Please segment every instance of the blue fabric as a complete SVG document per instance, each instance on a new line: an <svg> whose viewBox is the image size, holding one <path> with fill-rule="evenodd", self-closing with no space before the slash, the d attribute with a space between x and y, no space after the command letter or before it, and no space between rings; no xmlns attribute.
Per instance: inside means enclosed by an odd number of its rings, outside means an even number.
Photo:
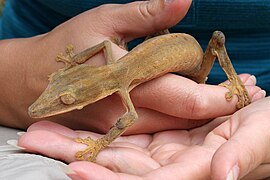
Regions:
<svg viewBox="0 0 270 180"><path fill-rule="evenodd" d="M185 19L171 29L171 32L185 32L194 36L205 49L213 31L218 29L223 31L226 36L226 46L230 57L238 73L249 73L254 74L257 78L258 82L257 84L267 91L267 94L270 95L270 2L263 0L193 0L192 5ZM51 29L72 17L82 12L105 3L124 3L131 2L131 0L105 0L101 1L93 0L76 0L78 1L69 0L7 0L6 4L0 24L0 39L23 37L29 37L50 31ZM208 83L215 84L222 82L226 77L216 61L213 69L210 73Z"/></svg>

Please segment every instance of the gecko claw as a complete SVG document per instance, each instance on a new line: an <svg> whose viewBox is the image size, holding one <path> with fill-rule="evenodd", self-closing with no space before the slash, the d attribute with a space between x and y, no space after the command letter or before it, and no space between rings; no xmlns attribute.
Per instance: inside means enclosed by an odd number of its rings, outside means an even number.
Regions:
<svg viewBox="0 0 270 180"><path fill-rule="evenodd" d="M62 62L64 63L66 67L65 66L64 70L74 66L77 65L74 61L73 59L74 55L75 57L74 48L72 44L68 44L66 47L66 51L65 49L66 55L65 55L62 53L58 54L56 58L57 63L58 62Z"/></svg>
<svg viewBox="0 0 270 180"><path fill-rule="evenodd" d="M68 44L66 47L66 54L71 58L75 55L74 52L74 46L72 44Z"/></svg>
<svg viewBox="0 0 270 180"><path fill-rule="evenodd" d="M218 85L224 87L225 87L230 91L226 92L225 97L227 101L231 101L233 97L233 95L237 95L238 99L236 106L237 109L240 109L247 105L251 103L250 99L248 95L248 93L245 88L243 84L238 84L236 80L231 80L233 81L229 84L222 83Z"/></svg>
<svg viewBox="0 0 270 180"><path fill-rule="evenodd" d="M86 160L92 162L96 162L96 158L98 154L104 147L99 139L95 141L89 137L84 139L80 138L76 138L75 141L76 142L84 144L88 145L86 146L88 147L84 150L76 152L75 157L78 160Z"/></svg>

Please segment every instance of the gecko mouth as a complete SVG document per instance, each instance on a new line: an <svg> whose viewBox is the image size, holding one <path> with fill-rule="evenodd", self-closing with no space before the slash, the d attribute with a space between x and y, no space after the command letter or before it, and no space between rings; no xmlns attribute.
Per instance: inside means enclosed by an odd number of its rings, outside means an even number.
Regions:
<svg viewBox="0 0 270 180"><path fill-rule="evenodd" d="M57 111L53 111L51 110L46 112L46 110L45 109L41 110L36 110L30 106L28 110L28 113L31 118L44 118L55 115L63 113L64 112L59 111L61 112Z"/></svg>
<svg viewBox="0 0 270 180"><path fill-rule="evenodd" d="M44 113L44 110L37 110L37 109L32 106L34 105L31 105L28 110L28 113L31 118L42 118L50 116L50 114L53 114L51 113Z"/></svg>
<svg viewBox="0 0 270 180"><path fill-rule="evenodd" d="M47 108L43 106L37 105L35 103L31 105L28 109L28 113L31 118L41 118L50 117L48 116L56 115L57 113L53 111L51 107L49 108Z"/></svg>
<svg viewBox="0 0 270 180"><path fill-rule="evenodd" d="M31 118L43 118L52 116L56 115L61 114L72 111L73 110L81 110L84 106L85 105L77 106L65 106L65 108L55 108L55 110L52 106L46 107L38 105L37 106L34 102L28 109L28 113Z"/></svg>
<svg viewBox="0 0 270 180"><path fill-rule="evenodd" d="M44 118L52 116L63 113L64 112L60 112L56 111L58 112L54 111L56 112L52 111L48 112L40 111L36 111L32 109L29 108L28 113L31 118Z"/></svg>

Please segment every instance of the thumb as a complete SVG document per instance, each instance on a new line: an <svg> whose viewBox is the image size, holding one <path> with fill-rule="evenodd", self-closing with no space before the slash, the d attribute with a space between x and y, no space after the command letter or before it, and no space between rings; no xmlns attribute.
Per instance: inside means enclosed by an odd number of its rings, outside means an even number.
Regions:
<svg viewBox="0 0 270 180"><path fill-rule="evenodd" d="M138 1L126 4L109 4L101 6L86 13L88 18L89 24L95 24L95 31L97 30L103 34L108 36L113 35L120 37L127 42L135 38L151 34L168 28L178 23L186 14L191 3L191 0L151 0L149 1Z"/></svg>
<svg viewBox="0 0 270 180"><path fill-rule="evenodd" d="M270 103L269 98L265 98L248 106L237 113L233 115L231 119L218 128L214 130L214 134L223 137L226 141L216 152L212 160L211 169L211 174L213 179L229 179L233 180L240 179L254 170L259 166L264 163L270 163L269 148L270 148L269 135L270 135L269 131L270 125L269 121L270 111L269 107ZM269 168L265 171L269 172Z"/></svg>

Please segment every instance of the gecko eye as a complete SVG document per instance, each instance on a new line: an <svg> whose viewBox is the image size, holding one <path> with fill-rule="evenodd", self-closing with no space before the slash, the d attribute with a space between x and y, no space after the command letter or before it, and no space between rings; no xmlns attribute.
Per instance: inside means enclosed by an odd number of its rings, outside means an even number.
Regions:
<svg viewBox="0 0 270 180"><path fill-rule="evenodd" d="M64 92L59 95L60 97L61 102L64 104L69 105L73 104L76 100L75 95L73 93L69 92Z"/></svg>

